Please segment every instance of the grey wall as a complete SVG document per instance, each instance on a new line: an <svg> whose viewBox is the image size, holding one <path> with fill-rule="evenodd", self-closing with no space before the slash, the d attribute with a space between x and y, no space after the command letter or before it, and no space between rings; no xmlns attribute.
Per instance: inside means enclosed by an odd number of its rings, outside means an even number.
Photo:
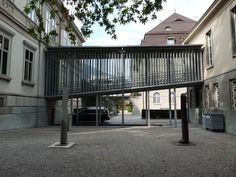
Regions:
<svg viewBox="0 0 236 177"><path fill-rule="evenodd" d="M14 129L21 128L40 127L49 125L48 124L48 109L46 106L46 101L43 99L39 99L31 97L17 96L4 96L4 106L0 108L0 130Z"/></svg>

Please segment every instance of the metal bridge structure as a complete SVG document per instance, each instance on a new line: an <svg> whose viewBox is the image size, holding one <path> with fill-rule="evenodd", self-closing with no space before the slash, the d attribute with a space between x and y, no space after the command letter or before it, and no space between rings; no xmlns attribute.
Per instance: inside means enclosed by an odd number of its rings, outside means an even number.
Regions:
<svg viewBox="0 0 236 177"><path fill-rule="evenodd" d="M48 48L46 60L46 71L45 96L49 99L62 99L62 91L65 86L68 90L70 98L76 98L91 95L106 95L113 94L137 92L164 89L170 88L189 87L203 83L202 52L201 45L175 45L171 46L138 46L104 47L54 47Z"/></svg>

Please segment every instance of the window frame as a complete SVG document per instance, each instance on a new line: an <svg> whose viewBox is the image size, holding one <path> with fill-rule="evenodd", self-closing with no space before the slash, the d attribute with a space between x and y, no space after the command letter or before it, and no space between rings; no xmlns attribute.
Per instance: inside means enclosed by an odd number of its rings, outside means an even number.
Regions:
<svg viewBox="0 0 236 177"><path fill-rule="evenodd" d="M27 16L28 16L33 22L38 23L38 19L36 13L36 12L37 11L33 10L29 12ZM39 0L36 5L37 6L40 8L40 5ZM27 0L27 5L29 2L29 0Z"/></svg>
<svg viewBox="0 0 236 177"><path fill-rule="evenodd" d="M153 104L160 104L160 99L161 101L160 94L159 92L155 92L153 95Z"/></svg>
<svg viewBox="0 0 236 177"><path fill-rule="evenodd" d="M2 43L3 47L0 47L0 73L1 78L4 77L7 79L9 77L10 73L10 63L11 49L12 37L7 35L3 32L1 31L1 27L0 30L0 36L2 36L3 44ZM6 70L6 74L3 74L2 71L3 54L3 53L4 52L8 53L7 54L7 61ZM8 50L4 49L4 43L5 39L4 41L5 38L8 39Z"/></svg>
<svg viewBox="0 0 236 177"><path fill-rule="evenodd" d="M55 14L55 18L52 18L51 15L52 8L50 7L48 6L50 5L46 5L45 20L45 33L48 34L53 30L55 30L57 34L57 36L52 36L51 34L50 39L54 41L58 41L59 37L58 38L60 28L59 25L60 21L59 23L59 16L58 18L57 14Z"/></svg>
<svg viewBox="0 0 236 177"><path fill-rule="evenodd" d="M68 46L68 39L69 41L68 36L69 36L67 31L65 30L63 30L62 33L62 46Z"/></svg>
<svg viewBox="0 0 236 177"><path fill-rule="evenodd" d="M76 46L77 39L76 37L75 44L73 44L70 38L70 34L69 36L70 33L64 29L63 28L61 35L62 35L61 38L61 45L64 46Z"/></svg>
<svg viewBox="0 0 236 177"><path fill-rule="evenodd" d="M210 90L209 85L206 85L205 88L205 99L206 97L205 104L205 108L208 109L210 108Z"/></svg>
<svg viewBox="0 0 236 177"><path fill-rule="evenodd" d="M235 91L235 92L234 94L233 89L235 89L236 89L236 84L236 78L231 80L230 81L230 108L231 110L235 110L236 112L236 90ZM235 101L233 100L235 97Z"/></svg>
<svg viewBox="0 0 236 177"><path fill-rule="evenodd" d="M173 37L168 37L167 40L167 45L175 45L176 43L176 39ZM175 42L173 43L169 43L169 41ZM173 40L170 40L171 39Z"/></svg>
<svg viewBox="0 0 236 177"><path fill-rule="evenodd" d="M232 53L233 57L236 57L236 5L231 11L231 27L232 41Z"/></svg>
<svg viewBox="0 0 236 177"><path fill-rule="evenodd" d="M219 84L218 83L214 83L213 86L214 91L213 89L214 93L214 94L215 108L218 109L219 109L220 105L219 98Z"/></svg>
<svg viewBox="0 0 236 177"><path fill-rule="evenodd" d="M24 46L23 49L23 64L22 79L22 85L27 85L32 86L36 85L34 83L34 78L35 64L36 52L37 48L32 46L32 45L25 41L23 41ZM26 66L26 62L31 62L31 72L30 70L31 74L31 80L29 80L25 79L25 72ZM27 50L33 54L33 56L32 61L26 61L26 50Z"/></svg>
<svg viewBox="0 0 236 177"><path fill-rule="evenodd" d="M208 68L212 68L214 65L214 60L213 53L214 55L213 50L213 41L212 32L210 29L206 34L206 48L207 64Z"/></svg>

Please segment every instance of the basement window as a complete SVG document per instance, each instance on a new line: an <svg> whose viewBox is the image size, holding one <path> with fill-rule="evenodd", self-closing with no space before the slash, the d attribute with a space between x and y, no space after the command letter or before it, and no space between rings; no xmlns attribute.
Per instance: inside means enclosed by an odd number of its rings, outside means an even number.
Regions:
<svg viewBox="0 0 236 177"><path fill-rule="evenodd" d="M231 108L232 110L236 110L236 79L232 80L230 82L231 98Z"/></svg>
<svg viewBox="0 0 236 177"><path fill-rule="evenodd" d="M1 96L0 99L0 107L4 107L5 103L4 105L5 99L6 98Z"/></svg>
<svg viewBox="0 0 236 177"><path fill-rule="evenodd" d="M210 101L210 95L209 86L205 86L205 108L209 108L209 107L210 103L209 105Z"/></svg>

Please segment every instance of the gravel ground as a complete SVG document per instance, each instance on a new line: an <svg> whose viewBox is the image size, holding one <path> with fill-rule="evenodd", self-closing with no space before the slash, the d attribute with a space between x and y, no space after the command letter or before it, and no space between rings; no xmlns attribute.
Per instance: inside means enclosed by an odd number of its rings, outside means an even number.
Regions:
<svg viewBox="0 0 236 177"><path fill-rule="evenodd" d="M231 135L224 133L216 133L204 130L200 127L190 126L190 140L196 145L192 146L176 146L172 141L178 141L181 137L181 129L168 126L155 126L151 127L128 127L124 128L114 127L74 127L69 133L69 141L77 143L76 145L69 149L48 148L49 145L59 141L60 127L37 128L5 131L0 131L0 177L100 177L236 177L236 136Z"/></svg>

